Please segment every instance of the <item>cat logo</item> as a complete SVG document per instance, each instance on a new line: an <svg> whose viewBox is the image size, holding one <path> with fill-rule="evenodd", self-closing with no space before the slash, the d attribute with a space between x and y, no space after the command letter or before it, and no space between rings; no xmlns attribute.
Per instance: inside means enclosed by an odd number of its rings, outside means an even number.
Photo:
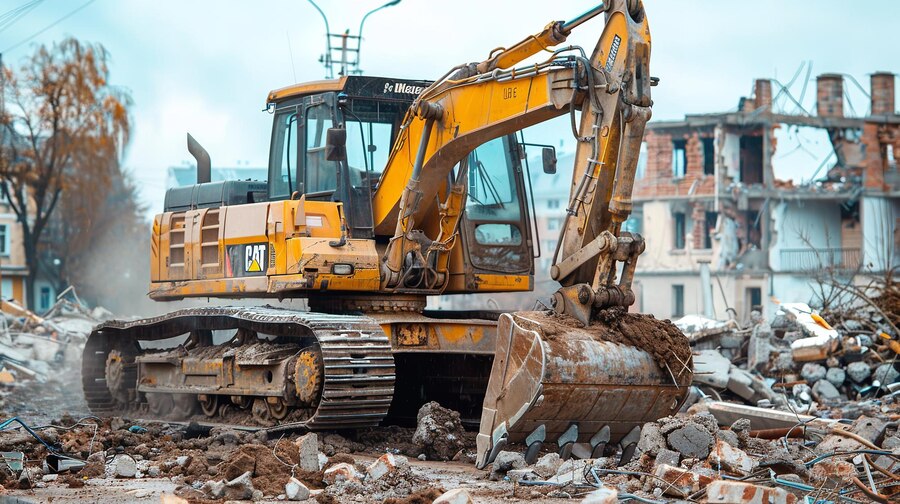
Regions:
<svg viewBox="0 0 900 504"><path fill-rule="evenodd" d="M245 245L244 254L244 271L247 273L260 273L267 269L267 244L262 243L260 244L251 244Z"/></svg>

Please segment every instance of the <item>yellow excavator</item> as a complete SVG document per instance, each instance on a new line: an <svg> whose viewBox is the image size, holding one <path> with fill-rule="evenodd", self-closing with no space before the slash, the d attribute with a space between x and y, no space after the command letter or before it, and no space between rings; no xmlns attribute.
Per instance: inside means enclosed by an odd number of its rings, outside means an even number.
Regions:
<svg viewBox="0 0 900 504"><path fill-rule="evenodd" d="M511 47L494 50L485 61L457 66L434 82L358 76L299 84L270 92L266 108L274 117L267 181L210 181L210 155L188 135L188 147L198 164L197 185L170 189L152 230L150 297L162 301L199 297L305 299L309 311L262 306L219 306L184 309L154 318L105 322L92 332L84 350L83 385L88 404L95 413L196 420L280 429L353 429L411 420L424 402L436 400L479 427L477 465L484 468L507 443L524 443L531 462L545 443L554 443L568 456L577 442L596 456L621 450L623 463L633 455L641 424L675 412L686 396L691 377L691 353L685 337L669 323L626 311L636 300L631 284L643 239L621 229L631 210L631 193L644 127L651 114L650 35L641 0L610 0L567 22L555 22ZM528 156L521 129L568 113L578 142L570 199L550 274L561 286L552 299L553 310L514 313L425 310L428 296L532 291L537 234L529 199ZM592 53L562 44L573 29L602 13L607 21ZM545 146L540 153L545 174L556 173L556 151ZM543 52L547 58L524 66L524 60Z"/></svg>

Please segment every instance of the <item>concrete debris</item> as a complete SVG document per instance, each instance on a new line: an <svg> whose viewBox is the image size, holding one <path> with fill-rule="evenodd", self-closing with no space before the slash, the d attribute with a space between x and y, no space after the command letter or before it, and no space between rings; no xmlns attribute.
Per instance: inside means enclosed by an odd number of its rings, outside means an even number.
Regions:
<svg viewBox="0 0 900 504"><path fill-rule="evenodd" d="M253 486L252 477L252 473L248 471L234 479L225 483L224 486L224 497L229 500L242 500L253 499L255 490Z"/></svg>
<svg viewBox="0 0 900 504"><path fill-rule="evenodd" d="M301 470L314 472L320 469L318 446L318 438L316 433L307 433L294 441L294 445L297 447L299 456L299 466Z"/></svg>
<svg viewBox="0 0 900 504"><path fill-rule="evenodd" d="M602 486L602 487L589 493L582 501L582 504L618 504L618 491L614 488L606 486Z"/></svg>
<svg viewBox="0 0 900 504"><path fill-rule="evenodd" d="M713 476L702 474L677 467L666 465L660 465L656 467L654 474L657 479L654 482L657 488L661 488L664 495L683 498L697 492L702 488L710 484L714 480Z"/></svg>
<svg viewBox="0 0 900 504"><path fill-rule="evenodd" d="M368 479L376 480L391 472L400 468L408 466L408 460L402 456L396 456L390 453L385 453L374 462L368 466L366 471Z"/></svg>
<svg viewBox="0 0 900 504"><path fill-rule="evenodd" d="M363 476L355 467L354 465L347 463L338 463L325 470L323 474L323 481L327 484L332 485L341 482L347 481L354 482L358 482Z"/></svg>
<svg viewBox="0 0 900 504"><path fill-rule="evenodd" d="M474 501L470 493L464 489L458 488L442 494L436 499L433 502L433 504L474 504Z"/></svg>
<svg viewBox="0 0 900 504"><path fill-rule="evenodd" d="M711 446L713 442L713 437L708 431L695 424L688 424L683 427L674 430L667 435L666 439L668 444L671 448L685 457L690 458L697 458L704 459L709 455Z"/></svg>
<svg viewBox="0 0 900 504"><path fill-rule="evenodd" d="M554 453L549 453L542 456L536 461L533 467L534 472L543 478L548 478L556 474L562 462L562 461L558 453L552 452Z"/></svg>
<svg viewBox="0 0 900 504"><path fill-rule="evenodd" d="M500 451L493 462L491 474L491 479L498 479L509 471L515 469L520 469L526 466L524 455L518 452Z"/></svg>
<svg viewBox="0 0 900 504"><path fill-rule="evenodd" d="M706 490L708 502L727 504L792 504L797 502L797 497L782 488L774 488L736 481L717 480L710 483Z"/></svg>
<svg viewBox="0 0 900 504"><path fill-rule="evenodd" d="M305 484L293 477L292 477L285 486L285 495L287 500L296 501L302 501L308 499L310 496L310 490Z"/></svg>
<svg viewBox="0 0 900 504"><path fill-rule="evenodd" d="M411 441L431 460L439 460L446 461L451 460L453 456L466 445L464 441L465 432L458 412L441 407L437 402L429 402L421 407L417 416L417 426Z"/></svg>
<svg viewBox="0 0 900 504"><path fill-rule="evenodd" d="M132 456L122 454L116 456L110 465L110 469L115 477L124 478L134 478L137 473L137 464L135 460Z"/></svg>
<svg viewBox="0 0 900 504"><path fill-rule="evenodd" d="M716 442L715 447L710 455L709 460L712 466L716 468L720 468L725 471L740 476L748 476L756 466L755 462L746 452L720 440Z"/></svg>

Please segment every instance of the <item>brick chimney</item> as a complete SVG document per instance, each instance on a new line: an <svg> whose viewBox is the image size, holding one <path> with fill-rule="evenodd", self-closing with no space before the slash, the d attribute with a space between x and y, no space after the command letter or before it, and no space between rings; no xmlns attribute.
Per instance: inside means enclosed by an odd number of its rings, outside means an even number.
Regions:
<svg viewBox="0 0 900 504"><path fill-rule="evenodd" d="M871 115L892 115L896 113L895 102L895 74L888 72L877 72L871 75Z"/></svg>
<svg viewBox="0 0 900 504"><path fill-rule="evenodd" d="M822 74L817 77L817 115L821 117L843 117L843 77L839 74Z"/></svg>
<svg viewBox="0 0 900 504"><path fill-rule="evenodd" d="M767 111L771 111L772 105L772 92L771 81L767 79L756 79L754 84L755 102L756 109L763 108Z"/></svg>

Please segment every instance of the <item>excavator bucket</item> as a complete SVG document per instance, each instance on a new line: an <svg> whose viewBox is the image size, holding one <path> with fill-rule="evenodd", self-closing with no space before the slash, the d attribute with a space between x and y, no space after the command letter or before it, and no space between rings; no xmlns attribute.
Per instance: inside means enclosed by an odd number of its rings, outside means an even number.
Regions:
<svg viewBox="0 0 900 504"><path fill-rule="evenodd" d="M585 328L572 319L541 312L522 312L501 315L497 331L497 346L485 398L477 442L477 467L484 468L507 443L524 442L528 447L527 456L535 457L543 442L555 442L564 456L569 454L574 443L590 443L590 452L602 454L607 442L612 447L618 443L626 457L632 453L642 424L675 413L685 398L691 378L690 350L682 335L683 347L654 353L658 357L668 352L680 354L682 363L675 369L667 362L661 366L650 353L629 343L629 339L643 339L644 344L658 338L661 344L681 345L669 322L622 311L622 315L638 322L653 334L636 334L634 323L623 330L620 324L598 323Z"/></svg>

